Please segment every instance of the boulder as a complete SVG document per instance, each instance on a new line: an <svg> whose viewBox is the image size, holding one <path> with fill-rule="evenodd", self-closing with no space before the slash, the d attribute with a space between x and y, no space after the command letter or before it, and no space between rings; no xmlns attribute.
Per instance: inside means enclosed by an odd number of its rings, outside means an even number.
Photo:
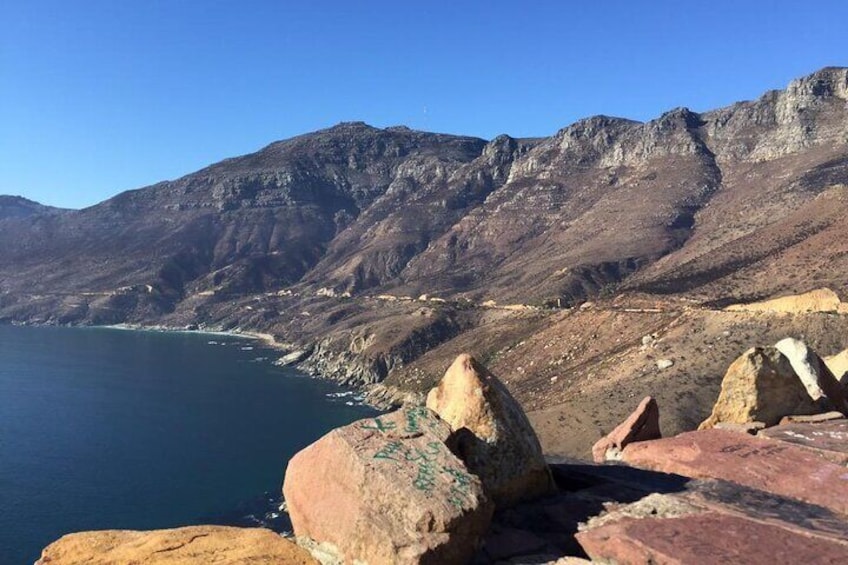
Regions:
<svg viewBox="0 0 848 565"><path fill-rule="evenodd" d="M493 509L479 478L471 474L445 443L451 436L451 430L436 414L424 407L406 407L393 413L359 421L332 431L294 456L288 464L283 490L295 534L335 548L345 562L364 561L373 565L383 563L462 563L468 561L489 526Z"/></svg>
<svg viewBox="0 0 848 565"><path fill-rule="evenodd" d="M553 482L538 439L523 410L500 381L467 353L456 358L438 385L428 393L426 405L450 425L457 453L471 472L480 477L485 488L498 507L504 507L553 491Z"/></svg>
<svg viewBox="0 0 848 565"><path fill-rule="evenodd" d="M790 362L796 374L806 388L807 392L814 401L824 400L823 404L844 414L848 415L848 399L846 399L846 393L823 360L802 341L792 338L785 338L774 345Z"/></svg>
<svg viewBox="0 0 848 565"><path fill-rule="evenodd" d="M774 347L751 348L731 364L723 379L719 396L709 417L700 425L698 429L710 429L720 422L743 424L760 421L768 425L775 425L786 415L814 414L823 411L819 403L815 402L807 393L806 389L796 375L788 359Z"/></svg>
<svg viewBox="0 0 848 565"><path fill-rule="evenodd" d="M243 563L275 565L304 565L317 563L306 550L270 530L259 528L241 528L218 526L192 526L182 528L148 531L111 530L83 532L66 535L45 548L35 565L69 565L73 564L102 565L128 564L139 565L205 565L211 563Z"/></svg>
<svg viewBox="0 0 848 565"><path fill-rule="evenodd" d="M660 430L658 405L652 397L648 396L643 399L634 412L629 415L626 419L607 435L594 444L592 451L594 462L601 463L608 460L616 460L620 458L621 451L626 445L635 442L662 438Z"/></svg>

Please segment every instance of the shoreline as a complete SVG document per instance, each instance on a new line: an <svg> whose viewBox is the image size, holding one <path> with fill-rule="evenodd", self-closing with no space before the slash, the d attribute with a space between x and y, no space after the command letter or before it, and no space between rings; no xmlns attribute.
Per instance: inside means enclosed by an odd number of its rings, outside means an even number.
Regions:
<svg viewBox="0 0 848 565"><path fill-rule="evenodd" d="M280 351L287 351L288 349L285 345L277 341L273 335L268 333L238 330L220 330L198 329L189 329L181 327L175 327L160 325L151 325L151 326L139 324L119 323L120 324L104 325L80 326L79 327L110 329L125 331L146 331L168 333L179 333L203 335L233 337L241 339L250 339L263 341L270 348Z"/></svg>

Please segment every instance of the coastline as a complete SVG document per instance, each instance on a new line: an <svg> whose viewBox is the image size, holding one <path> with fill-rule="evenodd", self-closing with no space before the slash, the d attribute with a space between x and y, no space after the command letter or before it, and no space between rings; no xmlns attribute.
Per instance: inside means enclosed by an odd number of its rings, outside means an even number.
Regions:
<svg viewBox="0 0 848 565"><path fill-rule="evenodd" d="M374 378L371 371L373 362L362 361L359 355L349 352L325 351L324 344L321 340L304 345L278 341L272 333L237 328L228 330L211 328L203 324L182 326L172 326L161 324L119 323L100 325L71 325L66 327L94 328L124 331L138 331L205 335L259 341L266 347L280 353L279 357L270 362L275 365L292 367L308 377L332 382L351 390L362 396L362 403L375 410L383 411L398 407L405 403L422 404L423 400L420 394L389 387ZM297 354L308 352L307 356L286 361L286 355ZM33 324L28 323L19 325L51 326L51 324Z"/></svg>
<svg viewBox="0 0 848 565"><path fill-rule="evenodd" d="M118 324L86 326L80 326L95 328L111 329L125 331L145 331L194 334L203 335L233 337L243 339L250 339L263 341L270 348L280 351L286 351L290 348L285 344L278 342L272 334L268 333L249 331L244 331L240 329L230 330L219 330L198 328L194 329L183 327L176 327L161 325L150 325L123 323Z"/></svg>

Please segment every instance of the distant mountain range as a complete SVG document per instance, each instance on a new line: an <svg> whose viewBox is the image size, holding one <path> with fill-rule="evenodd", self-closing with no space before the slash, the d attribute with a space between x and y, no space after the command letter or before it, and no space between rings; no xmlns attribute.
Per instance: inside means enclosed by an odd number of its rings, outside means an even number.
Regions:
<svg viewBox="0 0 848 565"><path fill-rule="evenodd" d="M175 309L187 297L209 291L240 294L261 293L291 287L324 287L356 296L368 293L433 294L540 304L571 304L598 293L623 289L665 293L687 292L702 300L744 299L803 289L812 281L848 290L848 240L845 236L848 164L848 69L826 68L758 99L699 114L680 107L646 123L600 116L578 121L546 139L479 139L349 123L272 144L255 153L226 160L179 179L124 193L85 210L60 212L20 198L0 196L0 288L7 293L103 293L127 286L156 291L121 301L119 319L144 318ZM0 308L0 316L16 318L15 309ZM63 321L97 321L88 314Z"/></svg>
<svg viewBox="0 0 848 565"><path fill-rule="evenodd" d="M504 135L491 140L348 123L272 144L255 153L228 159L181 178L121 194L85 210L57 210L17 197L0 197L0 322L55 324L134 324L263 331L274 335L307 370L354 384L385 381L387 398L428 388L456 353L468 350L512 379L510 386L529 409L569 403L582 411L586 390L599 389L617 402L596 412L623 418L622 383L633 377L627 398L646 389L655 368L642 344L675 327L689 360L662 374L684 371L673 388L677 430L696 424L715 398L721 370L755 340L785 337L787 320L760 324L752 314L717 314L719 306L828 287L846 299L848 287L848 69L828 67L754 100L700 114L678 107L647 123L601 116L581 120L544 139L517 139ZM848 346L822 318L803 319L790 327L824 353ZM586 312L563 310L588 300L608 304ZM626 376L608 371L635 366ZM539 363L558 350L571 351Z"/></svg>

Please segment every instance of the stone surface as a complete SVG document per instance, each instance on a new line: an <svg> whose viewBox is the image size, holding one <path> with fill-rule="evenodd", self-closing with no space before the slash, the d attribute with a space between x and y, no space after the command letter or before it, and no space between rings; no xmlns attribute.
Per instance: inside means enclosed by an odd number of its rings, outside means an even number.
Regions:
<svg viewBox="0 0 848 565"><path fill-rule="evenodd" d="M450 425L457 443L457 452L470 471L480 477L486 490L498 506L505 506L552 491L552 480L537 437L522 408L500 381L470 355L462 354L456 358L436 388L430 390L426 405Z"/></svg>
<svg viewBox="0 0 848 565"><path fill-rule="evenodd" d="M648 396L642 400L633 413L606 436L597 442L592 449L594 461L600 463L606 460L614 460L619 459L621 450L630 443L641 441L657 439L662 437L659 424L659 411L657 403L652 397Z"/></svg>
<svg viewBox="0 0 848 565"><path fill-rule="evenodd" d="M308 552L278 534L266 529L254 528L238 528L218 526L192 526L173 529L146 531L112 530L83 532L66 535L44 549L37 565L184 565L231 564L304 565L317 563Z"/></svg>
<svg viewBox="0 0 848 565"><path fill-rule="evenodd" d="M801 382L797 377L790 363L775 347L751 348L731 364L723 379L719 396L708 419L701 423L698 429L708 429L720 422L742 424L759 421L769 425L776 425L783 416L791 414L813 414L822 411L819 405L810 398Z"/></svg>
<svg viewBox="0 0 848 565"><path fill-rule="evenodd" d="M828 368L844 387L848 388L848 348L835 355L824 358L824 361Z"/></svg>
<svg viewBox="0 0 848 565"><path fill-rule="evenodd" d="M702 479L720 479L826 507L842 514L848 514L848 468L828 461L811 449L723 430L710 429L652 441L635 443L626 447L622 454L623 461L636 467Z"/></svg>
<svg viewBox="0 0 848 565"><path fill-rule="evenodd" d="M713 512L701 512L663 518L623 518L577 534L578 541L593 561L620 563L711 564L722 565L738 563L771 565L775 563L841 563L848 560L848 545L836 540L811 535L770 524L765 524L738 516Z"/></svg>
<svg viewBox="0 0 848 565"><path fill-rule="evenodd" d="M809 423L792 423L769 428L759 434L760 436L794 444L814 449L830 460L838 464L848 464L848 419L843 419Z"/></svg>
<svg viewBox="0 0 848 565"><path fill-rule="evenodd" d="M662 370L667 369L673 366L674 365L674 361L670 359L661 359L656 362L657 369Z"/></svg>
<svg viewBox="0 0 848 565"><path fill-rule="evenodd" d="M423 407L408 407L386 415L359 421L332 431L294 456L287 467L283 489L295 534L334 545L347 563L357 559L372 563L462 563L469 559L489 525L493 508L479 481L446 446L451 430L435 413Z"/></svg>
<svg viewBox="0 0 848 565"><path fill-rule="evenodd" d="M822 359L802 341L792 338L785 338L774 345L790 362L796 374L805 386L810 397L815 401L826 400L826 404L831 408L848 415L848 399L846 399L846 393Z"/></svg>

